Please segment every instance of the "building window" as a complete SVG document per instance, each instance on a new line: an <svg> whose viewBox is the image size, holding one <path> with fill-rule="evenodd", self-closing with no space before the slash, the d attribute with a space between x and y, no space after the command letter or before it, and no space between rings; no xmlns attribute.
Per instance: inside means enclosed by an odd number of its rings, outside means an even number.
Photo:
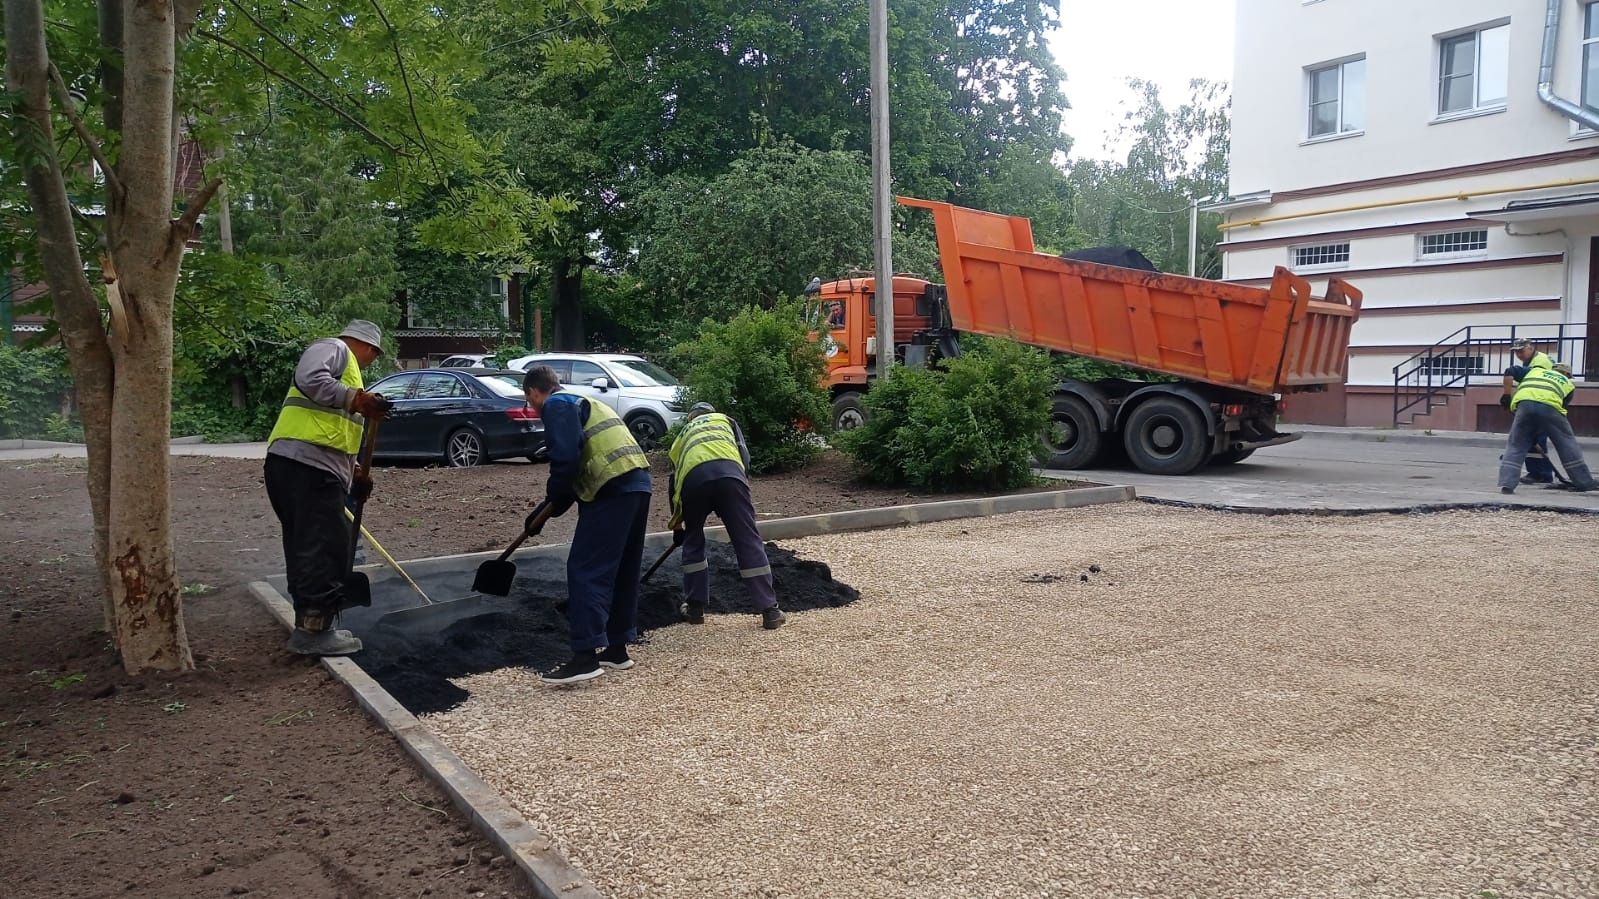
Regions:
<svg viewBox="0 0 1599 899"><path fill-rule="evenodd" d="M1483 374L1486 368L1485 357L1480 355L1469 356L1451 355L1431 356L1423 358L1419 371L1424 374L1430 373L1434 376L1456 377Z"/></svg>
<svg viewBox="0 0 1599 899"><path fill-rule="evenodd" d="M1346 242L1291 247L1289 252L1291 267L1296 270L1311 268L1326 268L1347 266L1350 259L1350 242Z"/></svg>
<svg viewBox="0 0 1599 899"><path fill-rule="evenodd" d="M1362 58L1307 70L1309 120L1308 137L1315 138L1360 131L1364 126L1364 104L1365 59Z"/></svg>
<svg viewBox="0 0 1599 899"><path fill-rule="evenodd" d="M1451 115L1504 106L1508 95L1509 65L1509 25L1500 25L1440 39L1439 98L1439 115Z"/></svg>
<svg viewBox="0 0 1599 899"><path fill-rule="evenodd" d="M1486 255L1488 235L1487 229L1477 229L1418 235L1418 258L1431 259Z"/></svg>
<svg viewBox="0 0 1599 899"><path fill-rule="evenodd" d="M1590 2L1585 7L1585 26L1583 46L1583 79L1581 96L1583 105L1588 108L1599 111L1599 2Z"/></svg>

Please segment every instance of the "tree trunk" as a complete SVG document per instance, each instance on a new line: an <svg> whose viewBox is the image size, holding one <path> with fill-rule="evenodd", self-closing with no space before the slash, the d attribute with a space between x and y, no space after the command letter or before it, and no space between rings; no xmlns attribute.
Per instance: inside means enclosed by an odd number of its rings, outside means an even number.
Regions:
<svg viewBox="0 0 1599 899"><path fill-rule="evenodd" d="M123 38L124 117L141 126L124 131L117 171L125 190L123 202L110 204L108 221L111 253L122 310L120 321L113 307L112 349L116 373L111 420L111 464L108 547L112 565L111 593L116 616L116 637L125 669L133 674L145 668L184 670L194 667L181 614L181 592L175 568L170 523L170 440L173 301L183 249L193 224L172 221L176 153L174 95L176 35L173 0L144 0L126 5Z"/></svg>
<svg viewBox="0 0 1599 899"><path fill-rule="evenodd" d="M579 260L561 259L551 268L552 308L555 319L553 349L566 352L583 351L586 343L582 320L581 289L583 266Z"/></svg>
<svg viewBox="0 0 1599 899"><path fill-rule="evenodd" d="M4 22L7 49L6 87L16 98L11 122L17 145L32 150L26 160L25 178L32 204L41 260L55 315L70 361L87 447L87 473L93 526L97 581L101 589L106 630L114 633L114 614L109 586L109 508L111 411L113 388L113 360L103 327L99 303L85 273L59 162L49 103L49 64L40 0L4 0Z"/></svg>

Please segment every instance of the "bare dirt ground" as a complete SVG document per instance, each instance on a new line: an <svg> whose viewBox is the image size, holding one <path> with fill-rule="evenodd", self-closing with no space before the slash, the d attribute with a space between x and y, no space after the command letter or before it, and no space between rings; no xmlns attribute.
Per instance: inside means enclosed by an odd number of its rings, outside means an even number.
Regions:
<svg viewBox="0 0 1599 899"><path fill-rule="evenodd" d="M1417 897L1599 897L1599 652L1589 519L1538 512L1345 518L1238 516L1127 504L790 541L785 546L829 564L862 598L849 606L801 613L771 634L727 617L664 629L634 654L638 665L585 686L536 694L525 672L508 669L467 679L469 701L426 722L539 824L614 897L1145 897Z"/></svg>
<svg viewBox="0 0 1599 899"><path fill-rule="evenodd" d="M89 513L81 461L13 463L0 468L0 838L0 894L8 897L170 897L243 895L297 897L523 896L526 890L381 731L315 665L281 651L284 635L242 588L249 579L282 570L279 532L262 488L260 461L180 457L173 459L174 528L197 672L179 677L123 676L106 644L92 574ZM504 464L468 470L381 469L366 520L387 549L402 559L498 547L509 541L543 490L544 466ZM841 460L830 456L805 472L756 480L754 492L762 514L787 515L915 501L908 493L856 486ZM546 529L551 541L569 536L575 514ZM653 521L663 528L667 515L659 477Z"/></svg>

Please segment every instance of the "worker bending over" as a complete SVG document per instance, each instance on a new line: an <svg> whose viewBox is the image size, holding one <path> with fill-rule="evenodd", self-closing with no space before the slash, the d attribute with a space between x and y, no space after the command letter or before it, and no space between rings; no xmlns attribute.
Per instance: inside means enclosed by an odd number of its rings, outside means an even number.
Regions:
<svg viewBox="0 0 1599 899"><path fill-rule="evenodd" d="M1518 362L1505 369L1503 386L1505 398L1513 396L1517 386L1529 370L1537 368L1549 369L1554 365L1549 356L1533 347L1531 341L1525 338L1516 338L1511 345ZM1541 432L1536 435L1525 460L1526 476L1520 479L1523 484L1553 484L1556 479L1555 467L1548 457L1548 444L1547 435Z"/></svg>
<svg viewBox="0 0 1599 899"><path fill-rule="evenodd" d="M702 623L709 598L709 577L704 528L707 517L713 512L721 519L734 546L742 582L762 616L763 628L778 629L787 619L778 606L771 566L759 531L746 475L749 459L747 446L736 422L707 403L698 403L689 410L685 427L668 452L672 464L671 521L675 540L683 542L684 613L689 623Z"/></svg>
<svg viewBox="0 0 1599 899"><path fill-rule="evenodd" d="M1571 481L1571 490L1582 492L1594 490L1596 485L1567 417L1567 402L1574 391L1569 366L1561 364L1552 369L1538 368L1529 370L1521 380L1513 396L1502 398L1502 403L1515 412L1511 427L1506 450L1501 459L1498 482L1503 494L1513 494L1528 451L1539 432L1548 434Z"/></svg>
<svg viewBox="0 0 1599 899"><path fill-rule="evenodd" d="M288 589L295 609L295 625L287 646L291 652L309 655L345 655L361 651L362 643L347 630L333 628L338 614L345 606L345 578L350 570L350 524L344 511L352 495L363 500L372 490L371 474L355 466L365 421L387 419L391 404L382 397L365 391L361 371L381 355L381 330L371 322L355 319L335 338L318 339L303 352L269 441L263 474L269 501L281 525Z"/></svg>
<svg viewBox="0 0 1599 899"><path fill-rule="evenodd" d="M647 458L618 413L599 400L561 392L557 373L546 364L530 368L523 379L526 400L542 416L549 461L547 496L556 518L577 502L580 513L567 559L568 617L573 655L569 662L540 676L543 683L555 685L575 683L600 676L606 669L625 670L633 666L626 643L634 637L641 562L652 485Z"/></svg>

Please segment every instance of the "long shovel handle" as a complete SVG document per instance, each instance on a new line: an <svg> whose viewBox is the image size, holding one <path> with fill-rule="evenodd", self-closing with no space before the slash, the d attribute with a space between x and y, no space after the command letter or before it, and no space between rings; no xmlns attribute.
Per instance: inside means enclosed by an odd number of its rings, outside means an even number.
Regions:
<svg viewBox="0 0 1599 899"><path fill-rule="evenodd" d="M360 472L370 477L371 462L374 456L379 420L374 418L367 421L362 447L358 463ZM361 533L365 499L357 500L351 516L353 524L348 557L350 561L350 572L354 571L354 562L356 550Z"/></svg>
<svg viewBox="0 0 1599 899"><path fill-rule="evenodd" d="M514 542L498 557L497 561L504 562L530 537L540 533L551 516L553 509L551 502L546 498L534 511L532 520Z"/></svg>
<svg viewBox="0 0 1599 899"><path fill-rule="evenodd" d="M648 582L653 575L678 547L680 544L674 543L654 562L641 578L641 583Z"/></svg>

